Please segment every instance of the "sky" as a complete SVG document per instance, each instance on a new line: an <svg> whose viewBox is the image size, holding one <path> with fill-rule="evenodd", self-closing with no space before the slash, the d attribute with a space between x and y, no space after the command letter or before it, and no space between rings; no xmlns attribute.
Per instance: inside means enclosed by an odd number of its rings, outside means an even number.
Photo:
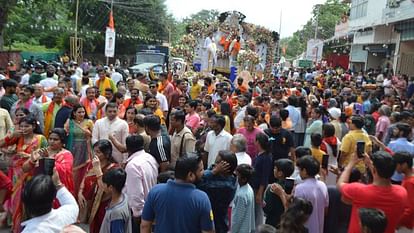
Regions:
<svg viewBox="0 0 414 233"><path fill-rule="evenodd" d="M279 32L280 18L280 13L282 9L282 18L281 37L284 38L290 36L304 25L311 17L311 13L313 5L323 3L327 0L166 0L166 3L169 13L173 14L174 17L179 20L198 12L203 9L214 9L220 12L236 10L242 13L246 16L245 22L247 22L263 26L271 30Z"/></svg>

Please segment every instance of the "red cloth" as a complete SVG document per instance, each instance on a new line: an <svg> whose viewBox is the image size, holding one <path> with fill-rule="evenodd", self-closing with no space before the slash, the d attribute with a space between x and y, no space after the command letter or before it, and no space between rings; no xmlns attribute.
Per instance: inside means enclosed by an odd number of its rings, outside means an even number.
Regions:
<svg viewBox="0 0 414 233"><path fill-rule="evenodd" d="M376 111L371 114L375 121L375 123L377 123L380 116L378 111Z"/></svg>
<svg viewBox="0 0 414 233"><path fill-rule="evenodd" d="M55 166L56 170L63 185L75 196L74 186L73 173L73 156L70 151L64 150L55 155ZM56 198L53 204L54 208L58 208L60 205L57 199Z"/></svg>
<svg viewBox="0 0 414 233"><path fill-rule="evenodd" d="M407 191L408 197L408 205L403 214L403 216L399 224L407 228L412 229L414 226L414 195L414 176L410 176L412 177L407 177L403 180L402 185Z"/></svg>
<svg viewBox="0 0 414 233"><path fill-rule="evenodd" d="M4 199L3 202L8 199L11 193L12 189L12 183L9 177L5 175L1 170L0 173L0 190L6 190L6 194ZM2 203L0 203L0 204L4 204Z"/></svg>
<svg viewBox="0 0 414 233"><path fill-rule="evenodd" d="M361 208L374 208L382 210L386 215L388 224L385 233L394 233L397 226L401 219L403 211L407 205L407 191L399 185L394 185L385 187L383 186L376 186L371 184L367 185L360 183L350 183L343 186L341 190L344 199L352 202L352 207L351 218L348 233L360 233L360 229L358 209Z"/></svg>

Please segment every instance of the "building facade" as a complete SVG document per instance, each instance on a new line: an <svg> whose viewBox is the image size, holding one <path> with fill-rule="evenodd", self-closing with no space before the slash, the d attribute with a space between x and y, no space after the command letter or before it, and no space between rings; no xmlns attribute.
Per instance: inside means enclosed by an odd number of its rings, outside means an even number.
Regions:
<svg viewBox="0 0 414 233"><path fill-rule="evenodd" d="M410 75L414 75L414 0L352 0L349 25L350 30L353 32L353 41L350 54L350 68L356 71L372 69L380 70L383 72L391 72Z"/></svg>

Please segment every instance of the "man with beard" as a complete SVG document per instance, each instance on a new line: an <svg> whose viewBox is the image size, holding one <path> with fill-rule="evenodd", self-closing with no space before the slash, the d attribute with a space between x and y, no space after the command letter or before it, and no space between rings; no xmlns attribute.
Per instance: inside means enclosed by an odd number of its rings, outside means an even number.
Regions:
<svg viewBox="0 0 414 233"><path fill-rule="evenodd" d="M160 184L153 187L147 197L142 215L141 229L141 233L150 233L152 229L152 225L156 217L155 233L168 232L177 232L188 233L197 232L210 233L214 232L214 227L212 210L210 202L206 193L197 189L194 184L198 183L201 179L204 173L203 164L201 157L195 156L189 156L187 155L178 159L175 169L175 180L170 180L165 184Z"/></svg>

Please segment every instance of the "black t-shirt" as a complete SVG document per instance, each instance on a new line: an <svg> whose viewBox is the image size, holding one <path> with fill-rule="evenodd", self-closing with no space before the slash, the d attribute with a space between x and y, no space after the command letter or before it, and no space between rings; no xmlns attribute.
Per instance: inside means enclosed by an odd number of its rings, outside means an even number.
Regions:
<svg viewBox="0 0 414 233"><path fill-rule="evenodd" d="M292 134L288 131L284 129L280 129L279 133L275 134L271 133L271 129L266 129L264 132L268 135L269 139L270 147L270 153L271 151L273 161L275 161L281 158L288 158L288 155L290 151L290 148L295 146Z"/></svg>
<svg viewBox="0 0 414 233"><path fill-rule="evenodd" d="M156 138L152 138L149 145L149 150L150 154L154 157L159 164L165 162L169 162L171 158L171 144L169 136L161 135Z"/></svg>

